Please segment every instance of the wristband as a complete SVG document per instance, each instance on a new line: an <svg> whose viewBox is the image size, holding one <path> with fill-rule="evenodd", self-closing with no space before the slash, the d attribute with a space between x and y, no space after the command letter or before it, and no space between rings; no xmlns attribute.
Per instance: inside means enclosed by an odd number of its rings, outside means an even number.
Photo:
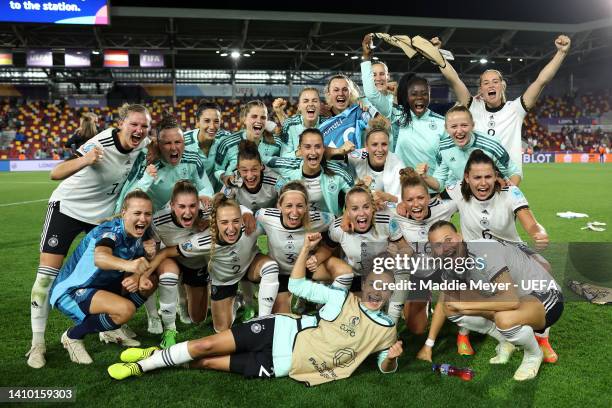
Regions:
<svg viewBox="0 0 612 408"><path fill-rule="evenodd" d="M435 340L431 339L432 338L427 338L426 342L425 340L425 345L429 347L433 347L435 344Z"/></svg>

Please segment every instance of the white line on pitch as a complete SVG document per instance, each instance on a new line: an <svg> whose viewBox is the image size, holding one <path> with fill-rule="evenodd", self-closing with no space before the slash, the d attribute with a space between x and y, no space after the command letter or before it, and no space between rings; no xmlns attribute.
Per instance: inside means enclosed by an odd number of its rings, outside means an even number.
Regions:
<svg viewBox="0 0 612 408"><path fill-rule="evenodd" d="M34 200L18 202L10 203L0 204L0 207L3 207L17 205L25 204L34 203L45 201L48 201L48 199L37 199L39 200Z"/></svg>

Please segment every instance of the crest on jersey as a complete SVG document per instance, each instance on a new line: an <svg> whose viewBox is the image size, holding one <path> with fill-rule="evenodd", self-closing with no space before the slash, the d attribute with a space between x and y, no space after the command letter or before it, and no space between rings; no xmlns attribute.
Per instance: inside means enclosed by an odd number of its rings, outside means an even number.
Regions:
<svg viewBox="0 0 612 408"><path fill-rule="evenodd" d="M284 248L289 251L293 251L295 249L295 245L292 243L287 243Z"/></svg>
<svg viewBox="0 0 612 408"><path fill-rule="evenodd" d="M436 130L437 128L437 124L432 119L429 124L429 128L432 130Z"/></svg>
<svg viewBox="0 0 612 408"><path fill-rule="evenodd" d="M488 123L488 127L490 128L494 128L495 126L495 122L492 120L491 119Z"/></svg>
<svg viewBox="0 0 612 408"><path fill-rule="evenodd" d="M337 191L338 187L335 183L331 182L330 184L329 182L328 188L330 192L334 192Z"/></svg>
<svg viewBox="0 0 612 408"><path fill-rule="evenodd" d="M427 236L427 231L424 229L420 229L418 232L419 237L422 238L428 237Z"/></svg>
<svg viewBox="0 0 612 408"><path fill-rule="evenodd" d="M185 251L190 251L193 247L192 243L188 241L181 244L181 248Z"/></svg>
<svg viewBox="0 0 612 408"><path fill-rule="evenodd" d="M258 334L262 331L262 327L260 323L253 323L250 328L251 330L254 334Z"/></svg>
<svg viewBox="0 0 612 408"><path fill-rule="evenodd" d="M482 218L480 221L480 225L484 228L488 228L489 226L489 222L487 218Z"/></svg>

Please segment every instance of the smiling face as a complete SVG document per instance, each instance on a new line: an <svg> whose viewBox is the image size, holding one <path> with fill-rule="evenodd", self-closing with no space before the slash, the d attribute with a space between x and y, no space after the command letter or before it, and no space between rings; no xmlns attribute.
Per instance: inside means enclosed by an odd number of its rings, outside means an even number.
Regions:
<svg viewBox="0 0 612 408"><path fill-rule="evenodd" d="M470 115L468 112L456 111L447 115L445 123L446 130L455 143L457 147L463 147L469 143L474 124Z"/></svg>
<svg viewBox="0 0 612 408"><path fill-rule="evenodd" d="M264 130L267 119L267 109L264 107L255 105L250 108L245 117L245 122L244 124L246 129L247 139L256 142L260 140L263 135Z"/></svg>
<svg viewBox="0 0 612 408"><path fill-rule="evenodd" d="M150 200L139 198L131 198L127 204L126 209L122 210L122 217L126 233L130 236L136 238L141 238L151 223L152 217L152 204Z"/></svg>
<svg viewBox="0 0 612 408"><path fill-rule="evenodd" d="M133 149L139 146L142 141L147 135L150 124L150 118L146 113L140 112L129 112L126 118L119 123L120 129L119 139L123 148L129 150Z"/></svg>
<svg viewBox="0 0 612 408"><path fill-rule="evenodd" d="M242 225L242 221L240 209L232 205L233 206L224 206L217 209L216 215L216 219L218 234L218 238L225 243L232 244L238 241Z"/></svg>
<svg viewBox="0 0 612 408"><path fill-rule="evenodd" d="M350 102L350 92L349 85L346 79L340 78L335 78L330 82L329 87L329 91L326 95L327 102L330 104L335 114L337 114L345 110L349 106Z"/></svg>
<svg viewBox="0 0 612 408"><path fill-rule="evenodd" d="M424 114L429 104L430 98L430 89L425 83L421 82L416 82L411 85L408 89L408 103L412 111L415 115L420 116Z"/></svg>
<svg viewBox="0 0 612 408"><path fill-rule="evenodd" d="M238 171L243 181L245 186L249 189L253 190L257 188L262 180L261 176L263 171L263 166L258 160L254 159L243 159L238 161Z"/></svg>
<svg viewBox="0 0 612 408"><path fill-rule="evenodd" d="M473 195L479 200L485 200L489 198L495 189L496 175L494 169L490 163L473 163L470 167L469 172L464 175L464 180L468 184Z"/></svg>
<svg viewBox="0 0 612 408"><path fill-rule="evenodd" d="M279 203L279 207L281 211L283 224L287 227L292 228L297 228L303 225L305 216L308 214L308 207L304 196L301 192L295 191L289 191L284 193Z"/></svg>
<svg viewBox="0 0 612 408"><path fill-rule="evenodd" d="M321 163L325 149L321 136L316 133L303 133L299 149L301 156L304 160L304 170L309 174L313 174L321 170Z"/></svg>
<svg viewBox="0 0 612 408"><path fill-rule="evenodd" d="M402 200L407 207L407 215L414 220L421 221L429 216L429 208L430 196L426 188L421 185L415 185L413 186L405 186L402 192Z"/></svg>
<svg viewBox="0 0 612 408"><path fill-rule="evenodd" d="M384 131L380 131L373 132L367 137L366 146L368 153L368 159L371 166L378 168L384 166L386 159L388 155L389 143L389 137Z"/></svg>
<svg viewBox="0 0 612 408"><path fill-rule="evenodd" d="M460 249L462 246L462 238L460 234L452 229L450 226L443 226L433 231L429 232L429 241L431 244L433 254L438 257L447 258L455 258L460 255Z"/></svg>
<svg viewBox="0 0 612 408"><path fill-rule="evenodd" d="M175 166L179 164L182 158L184 150L184 138L181 130L177 128L170 129L165 129L160 132L158 145L162 159L167 163L173 166Z"/></svg>
<svg viewBox="0 0 612 408"><path fill-rule="evenodd" d="M376 311L382 309L382 308L390 298L393 292L389 288L389 284L394 283L393 277L387 273L377 274L371 271L366 277L362 277L361 298L362 304L366 306L368 309Z"/></svg>
<svg viewBox="0 0 612 408"><path fill-rule="evenodd" d="M320 112L320 106L321 108L320 100L318 92L311 90L305 90L300 94L299 100L298 109L304 120L306 124L314 125L318 119ZM311 127L310 125L305 127Z"/></svg>
<svg viewBox="0 0 612 408"><path fill-rule="evenodd" d="M389 78L388 69L385 64L379 63L375 63L377 64L372 64L372 72L374 80L375 85L378 91L383 92L387 92L387 85Z"/></svg>
<svg viewBox="0 0 612 408"><path fill-rule="evenodd" d="M171 209L177 222L184 228L189 228L193 226L197 216L199 208L199 203L198 198L195 194L187 193L180 193L182 194L177 194L171 203Z"/></svg>
<svg viewBox="0 0 612 408"><path fill-rule="evenodd" d="M374 214L374 206L372 202L371 197L368 193L359 191L350 194L347 198L346 209L349 219L353 226L355 231L362 233L367 231L371 227Z"/></svg>
<svg viewBox="0 0 612 408"><path fill-rule="evenodd" d="M501 105L503 100L504 85L499 73L492 70L490 71L486 71L481 75L480 84L480 93L487 106L492 107L497 107Z"/></svg>
<svg viewBox="0 0 612 408"><path fill-rule="evenodd" d="M205 109L201 114L198 120L198 127L200 131L198 135L199 140L202 142L206 140L214 140L216 134L220 128L221 120L221 114L218 110L214 109Z"/></svg>

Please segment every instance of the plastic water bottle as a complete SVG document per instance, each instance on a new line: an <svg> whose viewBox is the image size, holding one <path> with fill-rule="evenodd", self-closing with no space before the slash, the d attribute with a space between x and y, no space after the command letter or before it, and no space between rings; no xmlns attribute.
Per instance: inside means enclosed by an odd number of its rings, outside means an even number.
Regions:
<svg viewBox="0 0 612 408"><path fill-rule="evenodd" d="M433 364L432 369L433 371L442 375L458 377L465 381L469 381L473 379L474 375L474 371L469 368L460 368L452 366L449 364Z"/></svg>

